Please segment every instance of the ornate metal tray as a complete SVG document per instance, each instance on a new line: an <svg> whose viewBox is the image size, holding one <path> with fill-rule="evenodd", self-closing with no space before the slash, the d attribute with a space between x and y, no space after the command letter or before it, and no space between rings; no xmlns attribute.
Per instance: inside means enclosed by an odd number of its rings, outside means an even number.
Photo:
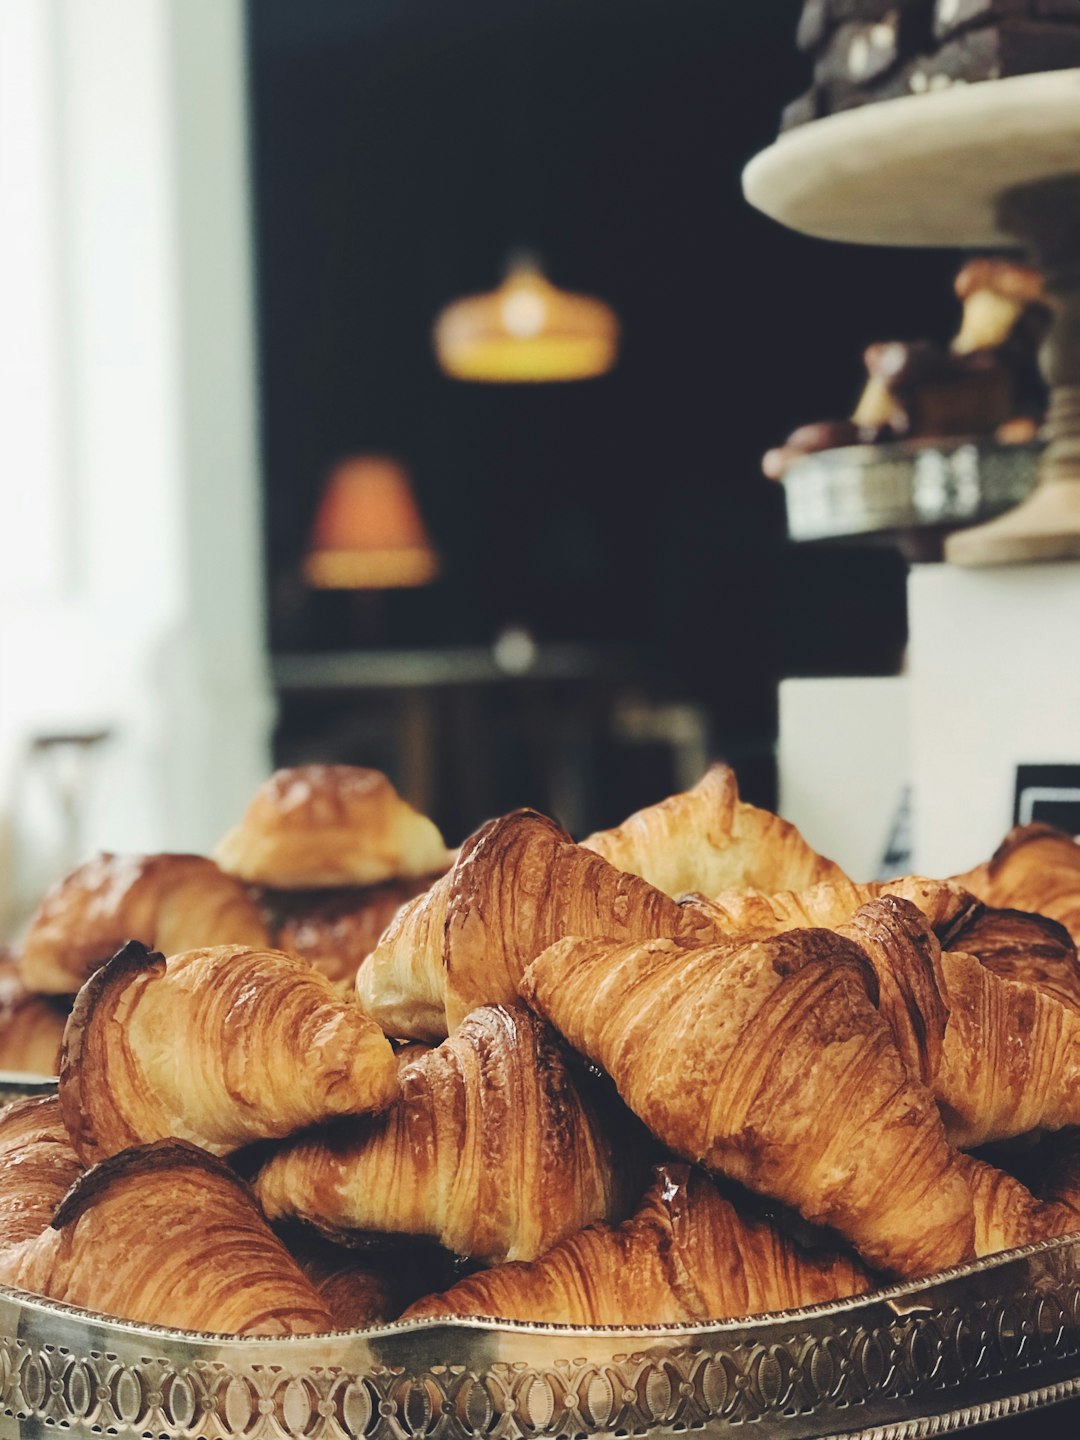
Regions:
<svg viewBox="0 0 1080 1440"><path fill-rule="evenodd" d="M1050 1242L858 1300L706 1327L578 1329L472 1321L410 1322L328 1336L237 1340L112 1321L0 1287L0 1436L79 1435L334 1440L346 1437L522 1440L533 1436L668 1435L690 1429L735 1437L749 1423L770 1440L843 1435L899 1439L938 1435L1080 1394L1080 1238Z"/></svg>
<svg viewBox="0 0 1080 1440"><path fill-rule="evenodd" d="M1080 1241L1080 1235L1018 1250L923 1280L834 1304L715 1325L581 1329L472 1320L407 1322L323 1336L239 1339L130 1324L0 1286L0 1437L66 1435L181 1440L347 1440L527 1440L540 1436L668 1436L690 1430L734 1438L748 1424L769 1440L833 1436L920 1440L1080 1395ZM51 1090L55 1081L0 1073L0 1102Z"/></svg>
<svg viewBox="0 0 1080 1440"><path fill-rule="evenodd" d="M790 465L784 479L789 538L798 541L877 536L915 543L925 549L927 538L935 536L938 548L944 532L990 518L1025 500L1036 484L1038 459L1043 447L1038 442L1004 446L988 441L964 441L950 446L903 443L843 447L806 456Z"/></svg>

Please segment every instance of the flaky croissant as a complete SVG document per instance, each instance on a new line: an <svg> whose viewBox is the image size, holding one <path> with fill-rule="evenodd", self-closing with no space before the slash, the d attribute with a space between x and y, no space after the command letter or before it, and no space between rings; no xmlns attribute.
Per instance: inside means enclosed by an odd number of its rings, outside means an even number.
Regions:
<svg viewBox="0 0 1080 1440"><path fill-rule="evenodd" d="M924 914L909 903L890 895L864 906L841 932L858 943L873 966L880 988L879 1004L909 1071L929 1087L939 1104L951 1142L963 1148L1080 1122L1080 1014L1033 987L999 978L976 957L953 951L942 951Z"/></svg>
<svg viewBox="0 0 1080 1440"><path fill-rule="evenodd" d="M1075 944L1080 945L1080 845L1064 832L1044 823L1035 823L1013 828L991 860L956 879L989 906L1044 915L1060 922L1070 933Z"/></svg>
<svg viewBox="0 0 1080 1440"><path fill-rule="evenodd" d="M431 882L424 879L389 882L378 886L306 892L264 892L263 905L271 914L271 928L275 947L305 959L334 982L351 990L360 964L371 953L400 907L426 890Z"/></svg>
<svg viewBox="0 0 1080 1440"><path fill-rule="evenodd" d="M597 1218L613 1218L623 1203L623 1178L598 1115L568 1070L562 1046L551 1030L518 1002L511 1007L487 1007L474 1012L448 1041L401 1068L401 1097L383 1116L350 1122L295 1138L270 1158L255 1180L256 1192L270 1220L296 1217L333 1230L377 1231L431 1237L453 1252L489 1260L532 1259L559 1239Z"/></svg>
<svg viewBox="0 0 1080 1440"><path fill-rule="evenodd" d="M224 871L250 883L284 890L375 885L394 878L430 876L444 871L452 859L435 824L401 799L386 776L375 770L341 765L309 765L279 770L258 789L239 824L225 835L214 854Z"/></svg>
<svg viewBox="0 0 1080 1440"><path fill-rule="evenodd" d="M0 957L0 1070L48 1076L57 1074L60 1048L69 1007L68 1002L61 998L31 994L25 987L18 964L13 958Z"/></svg>
<svg viewBox="0 0 1080 1440"><path fill-rule="evenodd" d="M910 876L886 882L859 883L843 878L826 881L804 890L769 892L752 888L733 889L710 898L694 895L693 902L703 908L723 934L738 938L765 938L798 928L838 929L849 922L860 908L888 894L911 902L922 912L937 935L942 936L974 908L980 908L972 895L953 882Z"/></svg>
<svg viewBox="0 0 1080 1440"><path fill-rule="evenodd" d="M961 1161L973 1197L976 1227L976 1256L981 1257L1080 1231L1080 1218L1065 1205L1038 1199L1017 1180L999 1169L965 1155Z"/></svg>
<svg viewBox="0 0 1080 1440"><path fill-rule="evenodd" d="M265 947L270 941L260 914L242 886L204 857L185 855L122 856L103 854L72 872L49 891L31 919L20 953L21 975L28 990L41 994L75 994L87 978L129 939L169 954L212 945L232 944Z"/></svg>
<svg viewBox="0 0 1080 1440"><path fill-rule="evenodd" d="M246 1186L226 1165L191 1145L170 1139L126 1152L95 1166L75 1184L55 1213L51 1227L0 1260L0 1278L17 1287L53 1299L138 1322L216 1333L283 1335L332 1330L331 1315L263 1219Z"/></svg>
<svg viewBox="0 0 1080 1440"><path fill-rule="evenodd" d="M827 930L804 930L749 944L698 947L671 940L626 944L569 938L552 946L526 970L521 992L579 1050L610 1075L627 1105L675 1152L789 1204L811 1222L836 1228L875 1269L913 1277L971 1257L975 1225L970 1194L948 1143L932 1095L907 1074L895 1041L873 1004L878 988L865 954L852 942Z"/></svg>
<svg viewBox="0 0 1080 1440"><path fill-rule="evenodd" d="M685 1165L662 1166L635 1216L615 1228L599 1222L565 1239L533 1263L509 1264L468 1277L443 1294L429 1296L407 1308L403 1318L463 1315L586 1326L702 1322L791 1309L859 1294L871 1288L870 1278L856 1261L833 1250L814 1252L800 1248L766 1221L740 1212L707 1177Z"/></svg>
<svg viewBox="0 0 1080 1440"><path fill-rule="evenodd" d="M97 972L78 995L66 1032L59 1081L61 1109L77 1153L88 1164L135 1145L172 1135L222 1155L254 1140L281 1136L330 1116L380 1109L398 1093L397 1064L391 1046L378 1028L304 961L276 952L224 947L191 951L165 959L132 942Z"/></svg>
<svg viewBox="0 0 1080 1440"><path fill-rule="evenodd" d="M753 886L768 890L801 889L826 880L843 880L843 872L835 863L816 853L789 822L740 800L735 775L727 766L716 765L690 790L635 813L616 828L591 834L582 844L622 870L638 875L673 898L696 890L710 896L733 887Z"/></svg>
<svg viewBox="0 0 1080 1440"><path fill-rule="evenodd" d="M403 909L358 972L357 989L362 1007L391 1035L435 1041L455 1029L469 1012L482 1005L511 1003L526 965L553 941L567 934L612 936L627 939L660 936L713 937L710 920L576 844L554 822L532 811L522 809L485 825L463 845L453 869L424 894Z"/></svg>
<svg viewBox="0 0 1080 1440"><path fill-rule="evenodd" d="M1048 917L1014 910L989 908L980 904L954 928L945 942L949 949L975 955L984 966L1003 979L1028 984L1075 1010L1080 1010L1080 966L1075 945L1066 927Z"/></svg>
<svg viewBox="0 0 1080 1440"><path fill-rule="evenodd" d="M0 1256L40 1234L50 1223L57 1206L84 1168L72 1148L61 1116L57 1096L19 1100L0 1112Z"/></svg>

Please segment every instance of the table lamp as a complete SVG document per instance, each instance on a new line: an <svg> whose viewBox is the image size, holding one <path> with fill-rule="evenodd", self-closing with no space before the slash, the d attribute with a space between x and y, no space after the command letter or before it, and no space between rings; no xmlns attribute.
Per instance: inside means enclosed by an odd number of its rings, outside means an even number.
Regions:
<svg viewBox="0 0 1080 1440"><path fill-rule="evenodd" d="M439 573L439 562L426 530L405 468L394 459L364 454L343 460L331 473L318 508L303 568L304 578L313 588L375 590L420 586L432 582Z"/></svg>

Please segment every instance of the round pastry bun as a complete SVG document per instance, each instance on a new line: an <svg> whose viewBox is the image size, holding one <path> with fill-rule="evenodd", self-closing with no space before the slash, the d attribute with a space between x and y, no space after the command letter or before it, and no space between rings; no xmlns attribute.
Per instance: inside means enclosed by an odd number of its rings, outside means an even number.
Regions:
<svg viewBox="0 0 1080 1440"><path fill-rule="evenodd" d="M221 869L245 882L283 890L375 885L392 879L433 875L448 869L452 859L435 824L401 799L386 776L376 770L340 765L308 765L279 770L257 790L240 823L221 840L214 854Z"/></svg>

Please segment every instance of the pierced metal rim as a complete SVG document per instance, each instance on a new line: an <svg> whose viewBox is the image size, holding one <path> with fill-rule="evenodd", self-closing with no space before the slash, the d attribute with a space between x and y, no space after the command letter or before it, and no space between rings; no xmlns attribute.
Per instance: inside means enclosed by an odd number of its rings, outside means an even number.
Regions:
<svg viewBox="0 0 1080 1440"><path fill-rule="evenodd" d="M1017 1260L1078 1246L1077 1264L1080 1270L1080 1221L1076 1233L1003 1252L910 1281L881 1288L860 1295L816 1305L706 1323L685 1322L665 1325L622 1325L586 1326L506 1320L491 1317L450 1315L395 1321L369 1327L285 1336L247 1336L195 1331L140 1323L70 1305L0 1283L0 1297L30 1312L62 1315L73 1320L89 1321L131 1336L256 1347L330 1340L347 1342L447 1330L588 1339L626 1337L628 1341L647 1339L651 1343L744 1334L753 1339L754 1332L785 1323L837 1315L849 1320L871 1306L888 1305L900 1316L919 1310L933 1310L933 1305L919 1305L917 1297L947 1284L1000 1269Z"/></svg>

